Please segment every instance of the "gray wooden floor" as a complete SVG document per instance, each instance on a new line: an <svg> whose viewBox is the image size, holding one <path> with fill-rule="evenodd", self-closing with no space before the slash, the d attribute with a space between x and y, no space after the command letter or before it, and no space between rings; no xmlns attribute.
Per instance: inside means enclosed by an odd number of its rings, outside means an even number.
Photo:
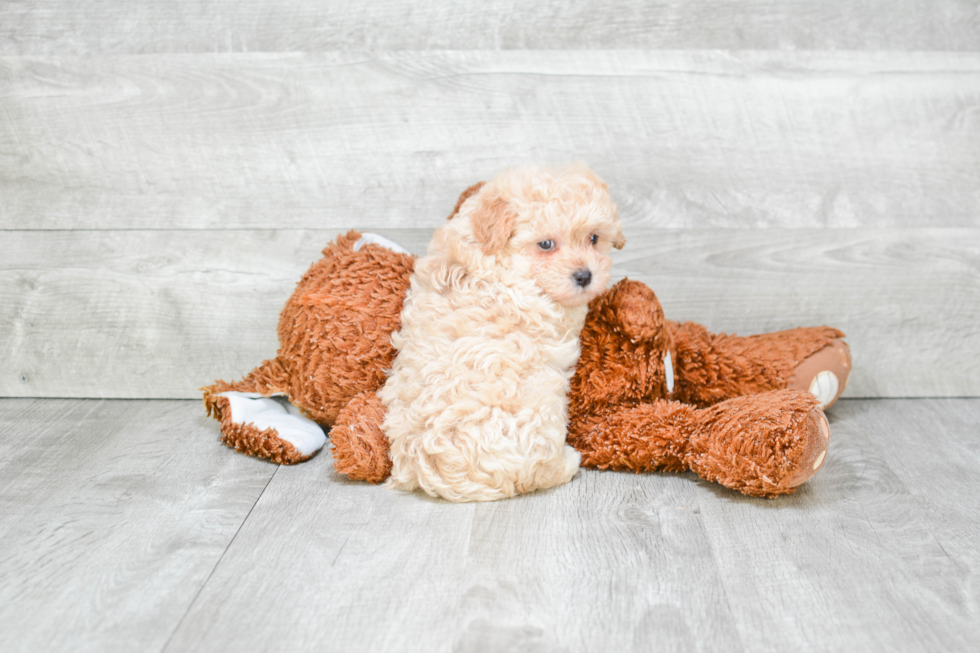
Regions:
<svg viewBox="0 0 980 653"><path fill-rule="evenodd" d="M771 501L746 498L687 475L641 475L586 471L562 488L504 502L476 505L455 505L340 479L325 454L299 466L281 467L240 455L223 446L198 401L2 399L0 408L0 651L202 651L397 650L430 651L784 651L975 651L980 639L980 439L980 399L844 400L831 410L833 445L825 468L796 495Z"/></svg>

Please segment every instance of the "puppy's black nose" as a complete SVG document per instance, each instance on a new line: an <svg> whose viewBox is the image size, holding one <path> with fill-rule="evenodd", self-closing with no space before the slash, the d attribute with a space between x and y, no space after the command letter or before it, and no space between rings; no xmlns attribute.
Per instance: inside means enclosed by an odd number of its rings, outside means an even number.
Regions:
<svg viewBox="0 0 980 653"><path fill-rule="evenodd" d="M591 283L592 275L591 271L582 269L584 270L579 270L573 273L572 277L574 280L580 287L585 288Z"/></svg>

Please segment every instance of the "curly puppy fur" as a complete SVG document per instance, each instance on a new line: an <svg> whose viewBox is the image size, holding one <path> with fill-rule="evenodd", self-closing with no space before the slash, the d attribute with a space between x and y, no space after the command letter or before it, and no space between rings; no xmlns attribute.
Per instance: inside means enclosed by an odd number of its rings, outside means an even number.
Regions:
<svg viewBox="0 0 980 653"><path fill-rule="evenodd" d="M577 165L560 170L530 167L507 171L481 186L462 202L457 214L435 233L426 256L417 262L401 317L401 330L391 336L397 354L389 377L379 394L386 413L382 427L390 444L392 466L389 486L408 491L417 489L453 501L490 501L569 482L579 468L580 454L565 444L569 380L579 353L578 338L590 301L608 287L610 269L609 248L624 245L619 219L605 184L585 166Z"/></svg>

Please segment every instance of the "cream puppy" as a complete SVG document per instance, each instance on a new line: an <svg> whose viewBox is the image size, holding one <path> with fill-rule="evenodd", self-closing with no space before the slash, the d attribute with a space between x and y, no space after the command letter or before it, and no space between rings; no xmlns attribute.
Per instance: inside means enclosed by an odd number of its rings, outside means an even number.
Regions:
<svg viewBox="0 0 980 653"><path fill-rule="evenodd" d="M379 394L387 412L382 426L391 444L392 473L388 485L403 490L417 489L453 501L495 500L566 483L576 474L581 456L565 443L569 381L579 354L578 338L590 300L608 287L611 263L607 252L624 244L617 212L604 183L583 164L557 170L531 166L503 172L462 203L456 215L436 232L425 257L418 260L401 316L401 330L391 336L397 352L390 375Z"/></svg>

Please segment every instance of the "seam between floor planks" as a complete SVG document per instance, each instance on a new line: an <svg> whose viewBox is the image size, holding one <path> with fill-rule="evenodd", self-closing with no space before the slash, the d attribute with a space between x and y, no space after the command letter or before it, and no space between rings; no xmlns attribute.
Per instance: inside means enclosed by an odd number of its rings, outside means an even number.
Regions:
<svg viewBox="0 0 980 653"><path fill-rule="evenodd" d="M80 650L113 648L124 641L128 649L159 650L226 549L276 470L233 455L216 437L215 423L204 416L200 404L181 401L121 400L0 399L0 481L0 625L0 650Z"/></svg>
<svg viewBox="0 0 980 653"><path fill-rule="evenodd" d="M179 630L184 621L191 612L194 606L212 577L248 520L256 506L260 501L282 465L278 465L261 492L247 513L233 536L216 562L205 580L201 584L197 592L187 607L183 615L173 629L166 641L160 649L160 652L163 653L167 650L176 634Z"/></svg>

